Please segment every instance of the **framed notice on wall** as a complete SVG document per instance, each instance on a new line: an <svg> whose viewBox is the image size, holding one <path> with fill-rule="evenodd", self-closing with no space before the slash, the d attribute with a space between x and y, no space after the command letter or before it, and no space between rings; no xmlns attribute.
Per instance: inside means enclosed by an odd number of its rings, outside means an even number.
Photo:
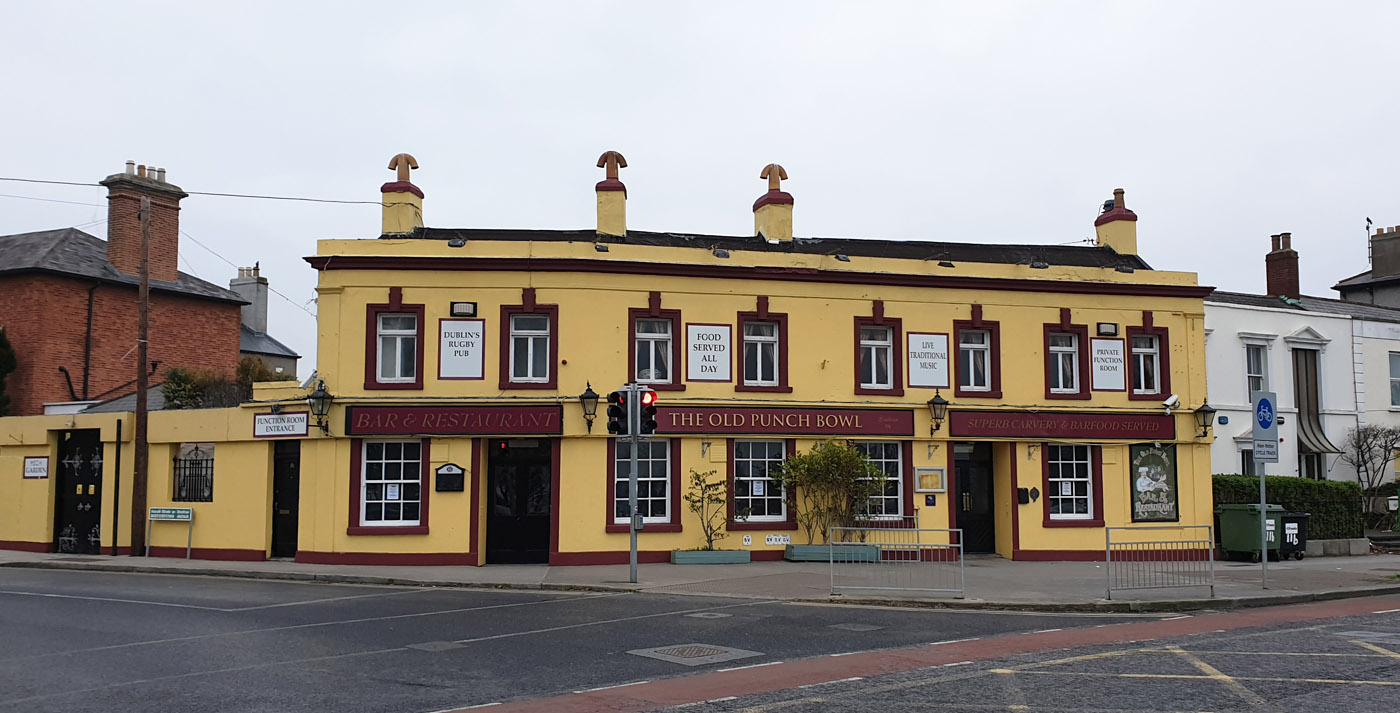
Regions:
<svg viewBox="0 0 1400 713"><path fill-rule="evenodd" d="M733 360L731 348L731 324L713 324L687 323L686 328L686 380L691 381L717 381L726 382L732 380L731 365Z"/></svg>
<svg viewBox="0 0 1400 713"><path fill-rule="evenodd" d="M934 493L941 493L946 492L946 484L945 475L947 470L943 467L915 467L915 492Z"/></svg>
<svg viewBox="0 0 1400 713"><path fill-rule="evenodd" d="M440 322L439 379L466 380L483 379L484 329L484 320L476 319L442 319Z"/></svg>
<svg viewBox="0 0 1400 713"><path fill-rule="evenodd" d="M1132 497L1132 518L1134 522L1175 522L1179 520L1179 516L1175 445L1158 446L1149 443L1130 445L1129 473Z"/></svg>
<svg viewBox="0 0 1400 713"><path fill-rule="evenodd" d="M49 458L45 456L37 457L25 457L23 460L23 478L30 479L44 479L49 477Z"/></svg>
<svg viewBox="0 0 1400 713"><path fill-rule="evenodd" d="M1092 391L1126 391L1126 363L1124 339L1113 339L1095 338L1090 340L1091 379Z"/></svg>
<svg viewBox="0 0 1400 713"><path fill-rule="evenodd" d="M911 332L907 334L908 342L908 386L912 388L950 388L949 371L948 335L943 333L925 333Z"/></svg>

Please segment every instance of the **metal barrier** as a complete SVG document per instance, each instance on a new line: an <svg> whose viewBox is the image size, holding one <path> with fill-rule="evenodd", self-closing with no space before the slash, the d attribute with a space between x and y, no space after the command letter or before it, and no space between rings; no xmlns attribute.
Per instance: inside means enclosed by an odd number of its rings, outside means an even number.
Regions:
<svg viewBox="0 0 1400 713"><path fill-rule="evenodd" d="M829 528L829 552L831 592L834 596L845 590L879 590L911 592L952 593L960 599L964 592L964 568L961 529L924 529L908 527L892 527L887 523L872 522L865 526Z"/></svg>
<svg viewBox="0 0 1400 713"><path fill-rule="evenodd" d="M1210 587L1210 597L1214 597L1214 528L1210 526L1123 526L1106 528L1105 566L1107 579L1107 598L1111 599L1114 590L1151 589L1201 586ZM1160 530L1204 531L1204 538L1150 539Z"/></svg>

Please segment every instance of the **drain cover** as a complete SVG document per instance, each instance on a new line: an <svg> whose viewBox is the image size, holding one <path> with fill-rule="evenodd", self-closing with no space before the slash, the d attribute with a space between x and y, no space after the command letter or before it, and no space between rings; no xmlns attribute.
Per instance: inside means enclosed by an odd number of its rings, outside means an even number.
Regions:
<svg viewBox="0 0 1400 713"><path fill-rule="evenodd" d="M886 627L867 624L855 623L843 623L829 626L829 628L840 629L855 632L865 632L881 630Z"/></svg>
<svg viewBox="0 0 1400 713"><path fill-rule="evenodd" d="M701 643L689 643L628 651L629 654L647 657L689 666L695 666L741 659L761 655L759 652Z"/></svg>

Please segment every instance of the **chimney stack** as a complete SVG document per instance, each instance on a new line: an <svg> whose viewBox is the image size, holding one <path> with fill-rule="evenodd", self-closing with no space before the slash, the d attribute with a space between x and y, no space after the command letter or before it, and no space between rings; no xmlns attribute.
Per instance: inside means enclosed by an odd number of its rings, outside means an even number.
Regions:
<svg viewBox="0 0 1400 713"><path fill-rule="evenodd" d="M789 178L782 165L771 163L762 170L760 177L768 180L768 191L754 202L753 208L755 220L755 234L768 241L791 241L794 235L793 226L793 210L794 200L791 194L781 191L780 181Z"/></svg>
<svg viewBox="0 0 1400 713"><path fill-rule="evenodd" d="M260 276L259 264L255 263L253 267L238 267L238 276L229 282L229 288L248 303L242 307L242 324L255 332L267 333L267 320L269 285L267 279Z"/></svg>
<svg viewBox="0 0 1400 713"><path fill-rule="evenodd" d="M1271 236L1273 250L1266 255L1266 283L1268 296L1295 299L1300 298L1298 253L1291 248L1291 233L1285 232Z"/></svg>
<svg viewBox="0 0 1400 713"><path fill-rule="evenodd" d="M595 189L597 201L597 233L601 235L626 236L626 186L619 180L618 169L627 167L627 160L618 151L607 151L598 158L597 166L606 168L605 179L596 184Z"/></svg>
<svg viewBox="0 0 1400 713"><path fill-rule="evenodd" d="M1380 227L1375 229L1375 234L1370 238L1371 258L1371 278L1391 277L1400 275L1400 226L1390 227Z"/></svg>
<svg viewBox="0 0 1400 713"><path fill-rule="evenodd" d="M107 260L117 271L130 275L138 275L140 268L141 229L140 206L141 198L150 198L151 206L149 258L150 279L174 283L178 278L179 202L188 195L176 186L165 181L165 169L150 168L127 161L124 172L108 176L99 183L108 188L109 213L108 224Z"/></svg>
<svg viewBox="0 0 1400 713"><path fill-rule="evenodd" d="M1137 255L1136 214L1125 206L1124 189L1118 188L1113 191L1113 198L1111 202L1106 202L1103 210L1094 223L1096 230L1096 246L1107 247L1122 255Z"/></svg>
<svg viewBox="0 0 1400 713"><path fill-rule="evenodd" d="M382 235L399 235L412 233L415 229L423 226L423 192L410 181L410 171L419 167L414 157L406 153L400 153L391 158L388 168L397 172L396 180L383 184L381 188L382 214Z"/></svg>

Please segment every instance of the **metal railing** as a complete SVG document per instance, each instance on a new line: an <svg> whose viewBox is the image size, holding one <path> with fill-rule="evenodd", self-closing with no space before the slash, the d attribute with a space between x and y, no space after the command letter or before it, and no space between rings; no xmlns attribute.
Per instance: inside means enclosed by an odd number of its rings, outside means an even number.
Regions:
<svg viewBox="0 0 1400 713"><path fill-rule="evenodd" d="M950 593L960 599L964 592L964 564L961 529L925 529L909 527L892 527L887 523L872 523L868 526L829 528L830 591L834 595L851 590L878 590L909 592Z"/></svg>
<svg viewBox="0 0 1400 713"><path fill-rule="evenodd" d="M1114 590L1153 589L1203 586L1210 589L1210 597L1214 597L1214 528L1210 526L1121 526L1105 528L1105 565L1107 581L1107 598L1111 600ZM1185 536L1175 539L1166 539L1159 533L1164 530L1180 531ZM1188 536L1186 531L1204 531L1204 537Z"/></svg>

